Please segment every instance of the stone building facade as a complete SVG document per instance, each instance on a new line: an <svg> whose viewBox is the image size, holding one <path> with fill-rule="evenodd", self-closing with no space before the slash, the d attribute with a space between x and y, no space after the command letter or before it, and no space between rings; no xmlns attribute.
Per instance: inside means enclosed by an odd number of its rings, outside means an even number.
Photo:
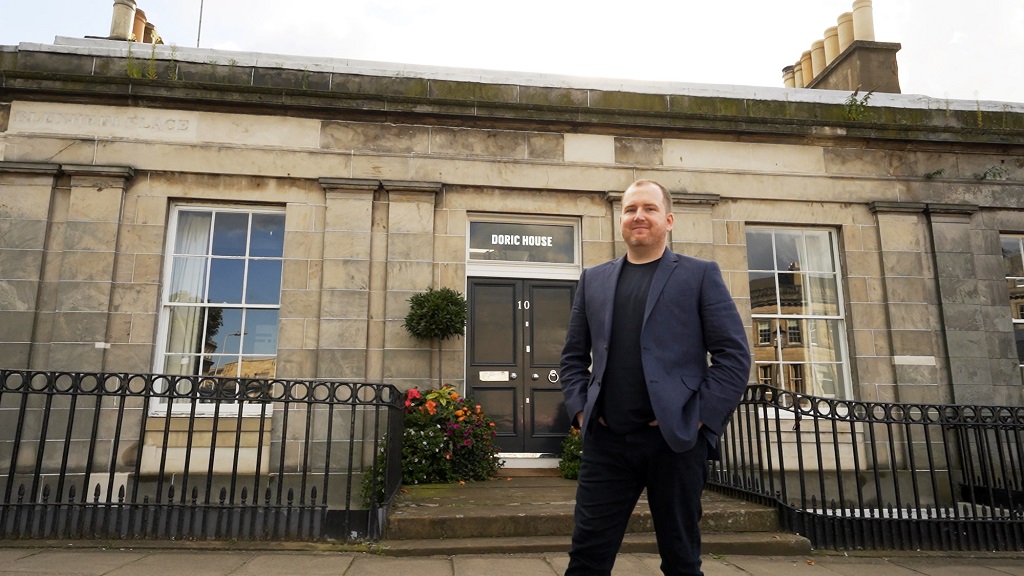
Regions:
<svg viewBox="0 0 1024 576"><path fill-rule="evenodd" d="M718 261L748 328L756 363L750 379L819 396L901 402L1024 405L1021 365L1024 361L1024 104L943 101L918 96L877 94L868 102L851 102L847 92L639 83L234 53L160 46L131 50L125 41L59 39L57 44L0 47L0 352L3 367L45 370L186 373L385 382L404 388L434 386L438 359L432 343L413 340L402 327L412 293L446 286L467 294L471 306L467 336L443 344L444 379L478 399L501 424L506 452L550 452L567 429L559 404L557 358L574 286L581 269L623 254L616 221L621 191L638 178L656 178L674 194L673 250Z"/></svg>

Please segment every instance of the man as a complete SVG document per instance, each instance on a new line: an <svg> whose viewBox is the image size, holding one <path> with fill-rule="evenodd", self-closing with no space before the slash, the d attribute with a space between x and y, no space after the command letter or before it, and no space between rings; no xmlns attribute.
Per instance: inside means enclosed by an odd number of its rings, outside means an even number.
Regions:
<svg viewBox="0 0 1024 576"><path fill-rule="evenodd" d="M676 254L667 249L667 236L674 223L671 196L659 182L639 179L623 193L620 232L626 244L626 256L586 270L580 277L561 360L562 389L570 419L583 430L583 448L569 566L565 575L610 575L629 518L642 491L646 487L665 575L701 575L699 520L702 514L700 498L707 476L707 459L717 457L717 440L746 387L750 368L750 353L741 319L716 263Z"/></svg>

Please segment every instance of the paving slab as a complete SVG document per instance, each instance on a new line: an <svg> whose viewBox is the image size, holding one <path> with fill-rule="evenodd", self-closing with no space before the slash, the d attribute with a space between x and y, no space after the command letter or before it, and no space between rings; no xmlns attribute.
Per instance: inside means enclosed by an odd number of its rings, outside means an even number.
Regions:
<svg viewBox="0 0 1024 576"><path fill-rule="evenodd" d="M446 557L430 557L400 558L366 555L361 555L354 558L350 566L341 574L356 576L455 576L454 570L451 559Z"/></svg>
<svg viewBox="0 0 1024 576"><path fill-rule="evenodd" d="M553 566L542 556L457 556L453 558L454 576L557 576L562 573Z"/></svg>
<svg viewBox="0 0 1024 576"><path fill-rule="evenodd" d="M55 549L38 549L34 550L6 550L0 556L4 560L2 568L4 574L45 574L54 576L75 575L89 576L110 574L121 568L131 565L147 557L147 553L110 549L72 550Z"/></svg>
<svg viewBox="0 0 1024 576"><path fill-rule="evenodd" d="M256 553L241 567L230 576L292 576L299 574L304 576L333 575L343 574L350 566L354 559L351 555L344 555L332 553Z"/></svg>
<svg viewBox="0 0 1024 576"><path fill-rule="evenodd" d="M190 576L221 576L225 574L233 573L245 564L254 554L250 552L218 551L207 551L200 555L192 554L182 551L159 551L150 553L139 559L117 569L104 573L105 576L176 576L182 573L183 565L188 567Z"/></svg>

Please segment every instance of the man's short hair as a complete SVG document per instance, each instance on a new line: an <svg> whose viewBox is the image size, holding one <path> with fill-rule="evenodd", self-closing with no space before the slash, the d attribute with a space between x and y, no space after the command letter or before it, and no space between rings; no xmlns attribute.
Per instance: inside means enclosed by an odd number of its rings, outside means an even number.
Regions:
<svg viewBox="0 0 1024 576"><path fill-rule="evenodd" d="M626 190L627 190L644 185L652 185L658 188L662 192L664 205L665 205L666 213L672 213L673 200L671 194L667 189L667 188L657 181L649 179L640 179L631 184Z"/></svg>

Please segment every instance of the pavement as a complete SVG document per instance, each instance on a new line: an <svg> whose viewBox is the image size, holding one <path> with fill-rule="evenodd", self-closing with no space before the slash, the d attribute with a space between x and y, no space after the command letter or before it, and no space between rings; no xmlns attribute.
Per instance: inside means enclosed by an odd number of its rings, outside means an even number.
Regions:
<svg viewBox="0 0 1024 576"><path fill-rule="evenodd" d="M170 544L151 543L157 547L102 546L70 543L61 545L40 546L36 544L0 541L0 576L48 575L53 576L287 576L297 575L372 576L554 576L562 574L568 560L566 553L518 554L462 554L451 556L395 557L366 552L322 549L282 550L274 543L260 543L264 549L226 549L223 544L217 548L169 549ZM749 555L705 556L703 570L706 576L802 576L806 575L823 576L1024 576L1024 553L972 553L968 554L882 553L847 555L840 553L813 553L809 555L778 557ZM646 553L621 553L613 572L614 576L657 576L660 572L658 555Z"/></svg>

